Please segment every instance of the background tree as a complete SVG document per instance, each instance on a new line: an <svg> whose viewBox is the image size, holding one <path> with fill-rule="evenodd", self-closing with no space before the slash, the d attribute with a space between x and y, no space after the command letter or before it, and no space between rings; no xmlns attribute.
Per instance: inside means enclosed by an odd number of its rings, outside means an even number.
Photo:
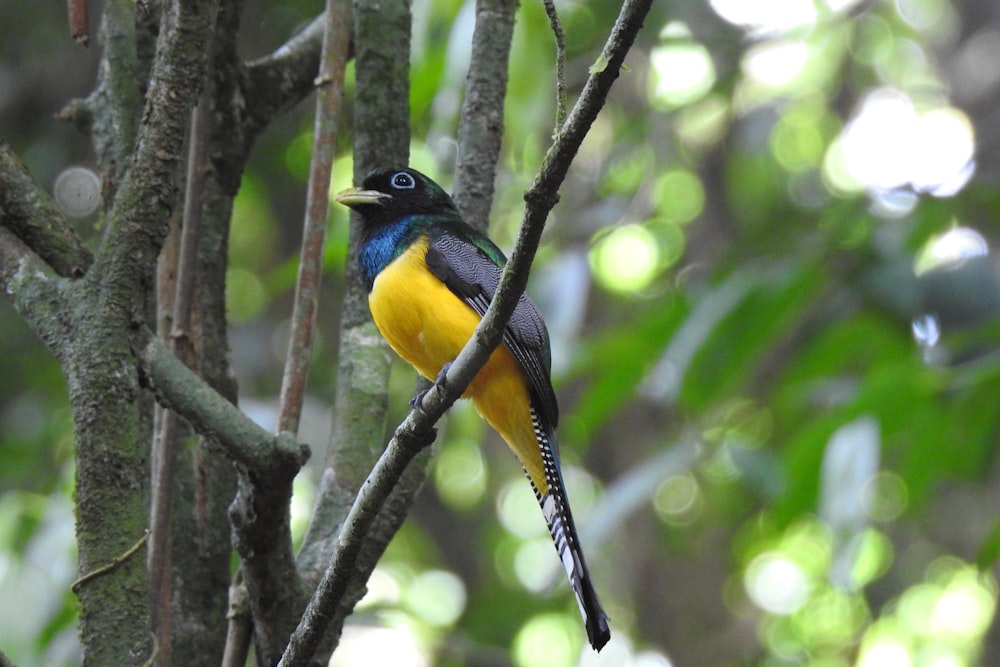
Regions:
<svg viewBox="0 0 1000 667"><path fill-rule="evenodd" d="M551 326L568 485L616 638L599 657L591 655L520 472L466 406L458 405L442 425L423 491L378 566L334 659L441 664L672 664L987 665L997 652L995 554L1000 541L996 508L996 271L987 249L996 233L996 123L998 18L990 2L717 2L655 5L623 73L561 190L529 287ZM146 387L193 421L246 429L240 441L196 442L179 429L171 526L171 577L174 642L157 647L176 664L218 663L224 646L231 499L251 605L258 653L277 652L319 575L339 520L394 425L402 421L414 378L378 345L351 347L375 338L349 285L346 212L331 210L311 377L298 439L313 446L312 464L293 481L299 450L180 388L187 377L143 327L169 334L176 323L170 239L155 270L168 213L183 211L184 165L200 158L183 146L197 89L208 103L206 152L190 330L175 331L173 346L211 385L274 431L314 132L312 109L298 103L314 88L324 31L318 3L170 3L107 3L89 8L102 22L100 47L84 50L68 39L62 11L39 7L30 24L0 5L0 167L0 279L14 307L3 318L0 396L0 648L22 665L75 663L76 631L95 665L140 662L152 654L146 578L141 540L152 503L150 433L165 433ZM469 164L460 124L469 61L489 35L472 29L479 15L501 34L507 3L418 2L394 19L355 7L355 61L344 80L346 110L330 190L337 191L373 161L405 159L454 190L465 211L482 202L493 179ZM514 26L491 235L509 249L521 220L523 194L551 141L555 113L553 37L543 6L524 2ZM571 103L589 75L619 8L600 3L560 3ZM66 222L74 196L55 186L57 176L79 163L100 174L100 211ZM138 555L78 585L79 607L68 590L75 578L115 562L139 543ZM190 94L160 99L162 117L143 113L142 100L179 86ZM369 451L324 449L326 442L365 442ZM287 573L280 591L261 589L273 572ZM497 118L495 98L468 117ZM336 405L332 439L324 406ZM352 474L322 475L328 463ZM403 515L389 512L387 536Z"/></svg>

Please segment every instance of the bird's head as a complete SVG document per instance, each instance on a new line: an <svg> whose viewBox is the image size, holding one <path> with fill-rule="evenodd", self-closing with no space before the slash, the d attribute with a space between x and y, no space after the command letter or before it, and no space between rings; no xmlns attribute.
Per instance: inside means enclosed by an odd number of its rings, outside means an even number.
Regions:
<svg viewBox="0 0 1000 667"><path fill-rule="evenodd" d="M360 212L367 223L391 222L407 216L423 214L459 214L451 197L436 183L425 175L411 168L393 167L381 167L373 170L365 177L360 188L346 189L335 196L334 200Z"/></svg>

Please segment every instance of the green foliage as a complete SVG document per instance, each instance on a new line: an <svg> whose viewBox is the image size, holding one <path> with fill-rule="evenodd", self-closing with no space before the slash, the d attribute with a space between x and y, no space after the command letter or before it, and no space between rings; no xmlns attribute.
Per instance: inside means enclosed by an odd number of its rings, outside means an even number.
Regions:
<svg viewBox="0 0 1000 667"><path fill-rule="evenodd" d="M639 664L688 664L969 666L989 663L988 647L997 645L995 565L1000 553L995 487L1000 381L995 329L946 327L933 350L914 341L910 322L928 307L926 279L916 274L917 258L935 254L933 242L955 226L971 227L995 245L1000 197L991 110L997 95L981 72L998 26L990 2L906 1L891 3L733 2L656 4L641 38L570 174L547 232L535 275L567 258L587 257L585 278L564 280L572 294L537 298L552 327L562 414L560 436L569 490L598 588L608 604L615 638L598 663L582 655L577 610L558 574L540 516L525 504L525 532L510 527L511 488L530 493L506 450L468 408L449 417L428 487L376 573L343 651L404 646L428 664ZM311 105L302 105L261 138L235 204L228 290L235 365L246 401L275 398L296 262L311 138ZM65 384L45 349L0 305L0 423L0 591L31 565L30 554L52 520L70 521L64 488L73 447ZM541 3L522 3L516 26L504 119L506 132L490 234L508 250L522 213L521 197L554 131L554 41ZM417 1L411 100L415 166L450 183L473 3ZM0 99L0 123L35 172L46 176L90 157L89 148L46 119L71 95L55 15L30 28L51 38L0 40L9 75L28 91L23 63L36 63L40 90L60 92L41 115L36 94ZM857 151L922 122L930 111L958 111L969 125L977 167L962 180L923 186L911 166L935 167L919 132L858 157ZM332 395L342 270L348 260L346 214L331 210L318 348L309 387L324 402ZM567 33L570 103L598 59L615 3L557 3ZM39 591L32 641L0 646L21 664L42 664L63 642L74 613L61 588ZM878 424L873 466L857 485L826 482L834 436L845 426L868 418ZM316 7L248 7L247 42L276 45ZM898 101L891 123L851 144L873 89ZM400 366L393 378L392 418L400 416L413 387L413 376ZM344 137L331 192L350 182L349 136ZM841 526L823 512L828 495L857 511ZM696 453L660 469L664 456L694 441ZM65 540L54 546L53 563L72 557ZM749 10L774 4L784 16ZM865 446L855 443L853 460L860 465Z"/></svg>

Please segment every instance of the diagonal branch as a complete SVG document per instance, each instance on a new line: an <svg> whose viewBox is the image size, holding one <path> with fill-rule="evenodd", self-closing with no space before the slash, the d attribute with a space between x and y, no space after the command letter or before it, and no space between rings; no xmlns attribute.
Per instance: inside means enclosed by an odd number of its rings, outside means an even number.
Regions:
<svg viewBox="0 0 1000 667"><path fill-rule="evenodd" d="M13 152L7 143L0 138L0 219L0 225L9 229L20 238L58 273L65 277L74 277L82 275L93 261L92 255L73 230L46 192L37 186L25 167Z"/></svg>
<svg viewBox="0 0 1000 667"><path fill-rule="evenodd" d="M326 18L325 13L316 17L302 30L268 56L248 63L246 67L247 85L245 89L247 114L246 132L249 137L254 137L267 126L278 113L295 105L315 87L315 77L320 65L321 51Z"/></svg>
<svg viewBox="0 0 1000 667"><path fill-rule="evenodd" d="M601 55L606 66L593 72L564 126L547 153L534 183L525 195L526 207L514 252L504 271L499 288L489 309L470 340L442 379L435 383L400 425L361 489L341 531L334 556L285 652L280 665L290 667L307 664L340 598L346 590L368 530L408 464L418 452L434 440L434 425L463 392L501 339L503 331L526 284L530 266L549 212L558 200L558 190L587 132L602 107L653 0L626 0Z"/></svg>
<svg viewBox="0 0 1000 667"><path fill-rule="evenodd" d="M308 447L298 444L290 434L275 435L260 427L180 361L150 330L143 328L135 336L133 343L145 384L152 390L158 402L187 420L199 434L218 442L232 460L252 470L262 472L300 467L308 457Z"/></svg>

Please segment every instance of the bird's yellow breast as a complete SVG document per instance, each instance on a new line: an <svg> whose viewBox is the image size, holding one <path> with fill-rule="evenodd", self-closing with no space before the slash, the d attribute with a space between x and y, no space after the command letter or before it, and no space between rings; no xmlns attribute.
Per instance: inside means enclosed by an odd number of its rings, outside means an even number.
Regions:
<svg viewBox="0 0 1000 667"><path fill-rule="evenodd" d="M370 310L377 327L395 352L425 377L433 381L445 364L454 360L472 335L481 318L471 307L450 291L448 287L428 270L425 260L428 243L426 237L418 240L377 275L369 299ZM547 489L541 459L531 420L527 384L523 371L507 348L500 344L466 390L465 397L472 399L477 410L505 440L520 460L537 488L544 493Z"/></svg>

